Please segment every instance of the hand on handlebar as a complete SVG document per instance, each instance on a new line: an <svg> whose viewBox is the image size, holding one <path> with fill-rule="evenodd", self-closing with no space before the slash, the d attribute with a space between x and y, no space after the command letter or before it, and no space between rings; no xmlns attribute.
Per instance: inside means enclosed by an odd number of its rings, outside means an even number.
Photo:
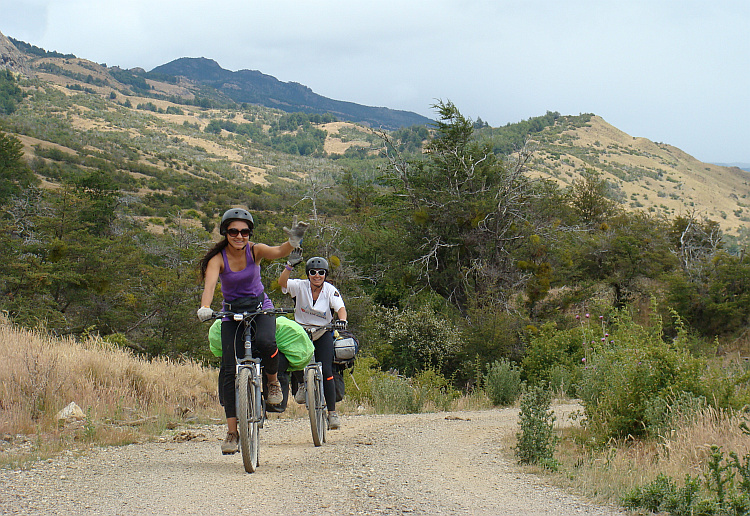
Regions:
<svg viewBox="0 0 750 516"><path fill-rule="evenodd" d="M346 330L348 324L346 320L338 320L333 323L333 328L336 330L342 330L340 331Z"/></svg>
<svg viewBox="0 0 750 516"><path fill-rule="evenodd" d="M204 322L212 318L214 313L212 309L208 307L203 306L198 309L197 314L198 319L202 322Z"/></svg>

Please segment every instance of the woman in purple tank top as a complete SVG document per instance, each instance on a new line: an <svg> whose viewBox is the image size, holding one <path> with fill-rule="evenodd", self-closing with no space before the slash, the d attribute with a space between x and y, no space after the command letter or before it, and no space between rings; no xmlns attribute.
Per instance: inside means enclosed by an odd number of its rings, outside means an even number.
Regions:
<svg viewBox="0 0 750 516"><path fill-rule="evenodd" d="M260 276L260 263L261 259L272 260L288 256L292 250L300 245L307 223L294 221L291 229L283 228L289 235L288 241L276 246L249 242L254 225L252 215L244 209L232 208L223 213L219 230L224 238L210 249L200 262L201 275L204 281L204 289L197 315L202 322L212 318L213 312L210 306L213 299L217 283L221 281L221 290L225 305L249 297L261 299L264 308L274 308L266 294ZM219 393L224 405L228 428L227 436L221 447L223 454L237 453L238 449L238 438L235 398L235 358L244 356L243 330L238 326L244 323L223 319L221 326L222 348L223 353L219 376ZM275 339L275 317L271 315L258 315L253 320L253 343L259 355L268 380L267 404L279 405L283 398L280 383L277 377L279 357Z"/></svg>

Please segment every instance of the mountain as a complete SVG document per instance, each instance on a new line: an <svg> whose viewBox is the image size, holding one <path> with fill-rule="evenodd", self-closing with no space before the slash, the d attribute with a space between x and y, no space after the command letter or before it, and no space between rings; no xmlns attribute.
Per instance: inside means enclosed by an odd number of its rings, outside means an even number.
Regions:
<svg viewBox="0 0 750 516"><path fill-rule="evenodd" d="M736 167L746 171L750 172L750 163L716 163L714 164L719 166L726 167Z"/></svg>
<svg viewBox="0 0 750 516"><path fill-rule="evenodd" d="M256 71L230 72L209 59L180 59L152 70L123 70L72 56L20 49L33 83L23 85L26 95L17 112L5 120L22 141L28 159L91 160L93 155L110 162L106 167L132 174L144 183L139 195L169 191L159 179L145 180L141 175L159 176L161 170L173 174L247 181L261 187L274 183L289 183L312 174L334 175L358 160L357 167L370 168L383 143L370 127L376 123L372 110L364 123L344 122L341 113L347 107L377 110L322 98L300 84L282 82ZM628 135L594 115L562 116L557 113L535 119L501 128L478 128L477 136L490 138L499 154L505 154L530 134L537 148L529 172L567 187L588 168L599 172L608 180L613 195L625 208L670 218L689 213L707 217L719 223L725 232L735 235L747 234L750 221L750 173L740 168L704 163L670 145ZM251 99L289 109L295 95L299 106L317 106L321 111L337 113L341 121L320 123L254 104ZM502 144L503 133L513 133L518 137ZM419 131L396 136L407 141ZM403 113L380 108L386 114ZM212 100L204 105L199 98Z"/></svg>
<svg viewBox="0 0 750 516"><path fill-rule="evenodd" d="M224 69L215 61L207 58L180 58L152 69L151 74L185 78L197 84L212 87L238 103L250 103L278 109L288 112L323 113L330 113L340 119L354 122L373 127L391 130L406 126L428 124L431 120L419 114L382 107L363 106L355 103L330 99L315 93L308 87L295 82L282 82L272 76L264 74L256 70L240 70L235 72Z"/></svg>
<svg viewBox="0 0 750 516"><path fill-rule="evenodd" d="M16 73L20 73L24 75L28 75L29 71L26 63L26 59L23 55L7 37L0 33L0 70L6 69Z"/></svg>

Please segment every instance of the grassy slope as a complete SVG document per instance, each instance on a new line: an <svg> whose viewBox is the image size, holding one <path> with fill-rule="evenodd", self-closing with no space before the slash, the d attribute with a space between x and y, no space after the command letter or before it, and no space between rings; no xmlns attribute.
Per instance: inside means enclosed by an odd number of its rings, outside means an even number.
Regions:
<svg viewBox="0 0 750 516"><path fill-rule="evenodd" d="M75 131L126 138L138 149L142 161L161 167L174 166L175 162L224 162L250 182L264 184L271 177L291 179L304 177L311 170L334 170L338 166L329 160L285 155L224 132L219 136L201 132L212 118L230 119L242 124L246 113L227 109L203 109L135 95L128 86L117 83L105 67L82 59L36 58L30 64L52 63L68 71L68 75L39 72L38 77L66 95L68 105L60 108ZM735 233L740 226L750 220L750 173L742 170L703 163L675 147L628 135L595 116L583 127L577 127L562 117L555 126L538 135L539 147L533 173L552 178L562 185L569 185L586 167L599 170L616 185L626 206L672 217L692 212L718 221L726 232ZM322 126L328 133L325 149L330 153L342 153L350 146L371 147L373 139L370 129L342 122ZM197 90L189 83L169 84L148 80L154 92L191 98ZM158 113L136 109L137 105L151 102L163 111L170 106L180 107L183 115ZM253 107L252 114L270 120L282 114L265 108ZM29 158L33 157L33 144L51 145L24 136L25 150ZM76 80L72 74L109 82L110 86L101 86ZM65 87L74 84L93 90L96 94L71 91ZM49 116L49 106L33 108L37 116ZM122 106L127 99L133 108Z"/></svg>
<svg viewBox="0 0 750 516"><path fill-rule="evenodd" d="M701 162L677 148L669 145L631 136L610 125L600 117L595 116L583 127L555 127L544 131L539 137L540 145L536 166L537 173L555 179L559 184L568 185L585 167L601 171L624 195L623 201L630 209L640 209L672 217L693 212L719 222L724 230L735 233L739 226L750 221L750 173L737 168L729 168Z"/></svg>

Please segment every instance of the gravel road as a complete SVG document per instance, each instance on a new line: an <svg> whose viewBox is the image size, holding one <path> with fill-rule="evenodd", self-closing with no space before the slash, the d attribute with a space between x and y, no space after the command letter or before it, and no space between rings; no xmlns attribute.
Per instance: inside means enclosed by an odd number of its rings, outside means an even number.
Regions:
<svg viewBox="0 0 750 516"><path fill-rule="evenodd" d="M549 485L543 478L524 473L508 455L509 437L517 433L517 409L422 414L342 416L342 429L328 432L328 442L319 448L313 447L307 419L269 419L261 433L261 464L254 474L245 474L240 455L222 456L218 447L226 432L222 425L184 427L156 442L112 448L97 448L79 457L70 453L39 463L26 470L0 470L0 513L18 515L208 515L281 513L286 514L343 514L594 515L609 516L623 513L611 508L597 506ZM555 405L557 420L562 422L578 405Z"/></svg>

